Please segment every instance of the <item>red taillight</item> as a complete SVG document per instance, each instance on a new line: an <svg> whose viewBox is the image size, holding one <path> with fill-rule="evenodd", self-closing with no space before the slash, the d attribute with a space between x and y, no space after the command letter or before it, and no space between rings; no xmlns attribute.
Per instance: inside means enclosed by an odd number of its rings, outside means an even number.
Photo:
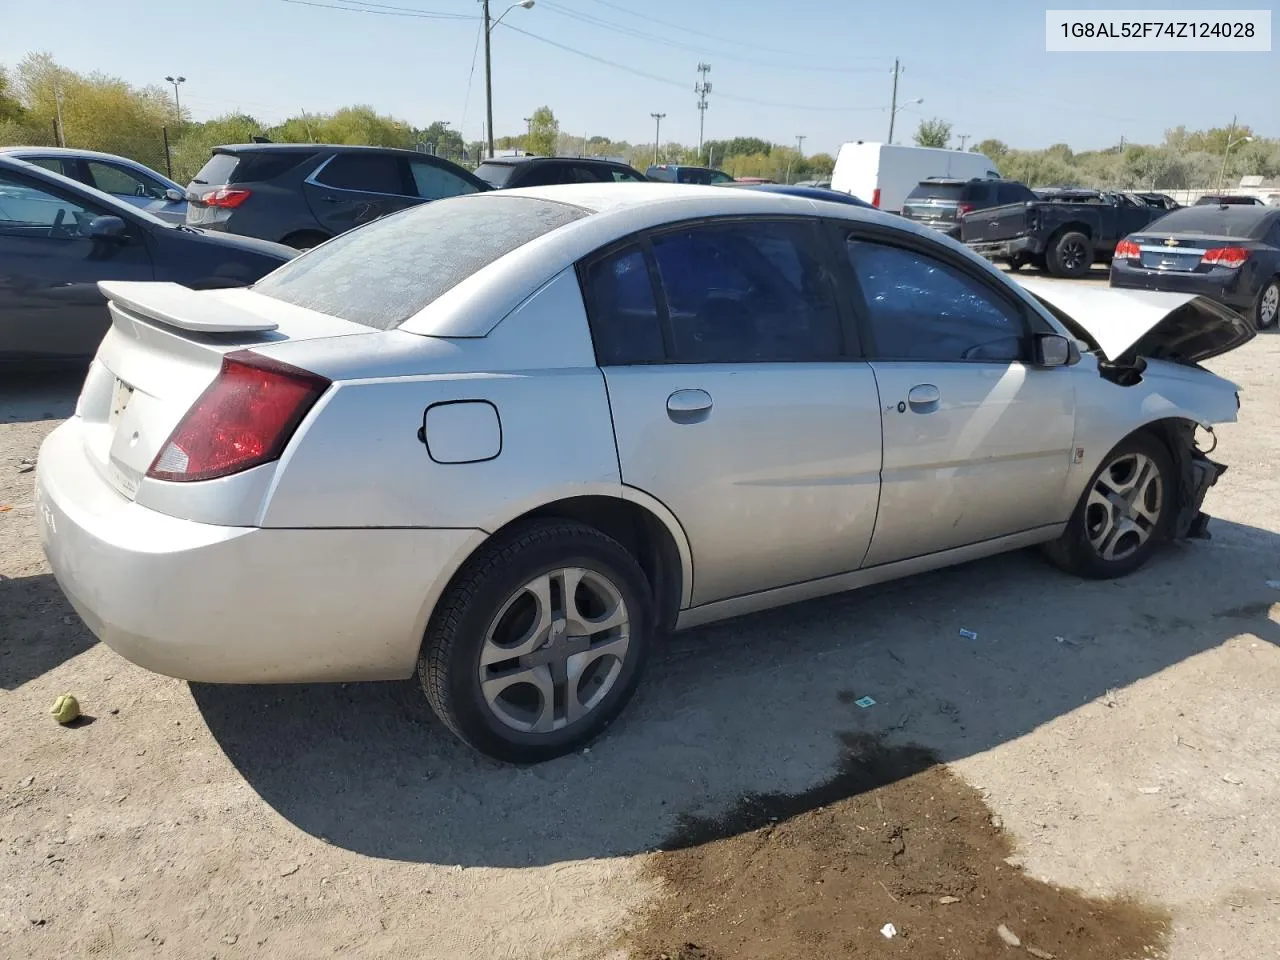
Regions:
<svg viewBox="0 0 1280 960"><path fill-rule="evenodd" d="M879 209L881 201L881 191L878 187L873 190L872 205Z"/></svg>
<svg viewBox="0 0 1280 960"><path fill-rule="evenodd" d="M226 476L278 459L302 419L328 387L331 381L313 373L243 350L224 356L220 372L173 431L146 474L153 479L184 482L205 480Z"/></svg>
<svg viewBox="0 0 1280 960"><path fill-rule="evenodd" d="M1246 262L1249 256L1249 252L1246 248L1234 247L1224 247L1207 250L1202 257L1202 264L1209 266L1217 265L1232 269L1238 268Z"/></svg>
<svg viewBox="0 0 1280 960"><path fill-rule="evenodd" d="M201 196L201 202L207 206L231 209L238 208L251 194L250 190L236 188L223 187L207 192Z"/></svg>
<svg viewBox="0 0 1280 960"><path fill-rule="evenodd" d="M962 217L974 209L974 204L970 203L960 203L957 205L956 214L957 218Z"/></svg>
<svg viewBox="0 0 1280 960"><path fill-rule="evenodd" d="M1122 240L1116 246L1113 257L1114 259L1129 260L1137 260L1141 258L1141 251L1137 243L1129 240Z"/></svg>

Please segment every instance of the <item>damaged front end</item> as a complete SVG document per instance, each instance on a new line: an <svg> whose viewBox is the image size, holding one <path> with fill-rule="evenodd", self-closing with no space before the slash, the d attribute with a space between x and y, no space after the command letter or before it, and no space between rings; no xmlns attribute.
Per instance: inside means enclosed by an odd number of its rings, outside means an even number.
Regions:
<svg viewBox="0 0 1280 960"><path fill-rule="evenodd" d="M1203 512L1202 506L1208 491L1227 470L1226 465L1210 460L1205 451L1201 450L1196 437L1197 426L1183 421L1161 425L1165 441L1173 458L1178 478L1178 504L1170 534L1173 539L1212 539L1208 529L1209 515ZM1209 453L1216 449L1216 437L1211 428L1204 428L1214 439L1214 447L1210 448Z"/></svg>

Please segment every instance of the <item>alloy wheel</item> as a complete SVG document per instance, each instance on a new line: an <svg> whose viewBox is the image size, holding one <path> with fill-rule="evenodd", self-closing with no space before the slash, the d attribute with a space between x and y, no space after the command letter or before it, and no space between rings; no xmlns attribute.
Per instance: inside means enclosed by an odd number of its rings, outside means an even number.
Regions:
<svg viewBox="0 0 1280 960"><path fill-rule="evenodd" d="M1258 316L1260 328L1270 327L1276 321L1278 312L1280 312L1280 284L1273 282L1264 291L1259 307Z"/></svg>
<svg viewBox="0 0 1280 960"><path fill-rule="evenodd" d="M1072 242L1063 246L1061 253L1061 259L1063 266L1069 270L1074 270L1080 268L1084 261L1084 245L1078 242Z"/></svg>
<svg viewBox="0 0 1280 960"><path fill-rule="evenodd" d="M631 618L619 587L603 574L583 567L563 567L544 573L523 585L507 599L487 629L479 660L479 680L483 698L494 718L509 728L524 733L541 734L560 730L583 720L604 700L620 676L630 643Z"/></svg>
<svg viewBox="0 0 1280 960"><path fill-rule="evenodd" d="M1091 546L1101 559L1112 562L1123 561L1141 548L1158 529L1164 508L1165 484L1159 467L1151 457L1139 452L1130 452L1117 457L1099 474L1087 498L1084 519L1086 535Z"/></svg>

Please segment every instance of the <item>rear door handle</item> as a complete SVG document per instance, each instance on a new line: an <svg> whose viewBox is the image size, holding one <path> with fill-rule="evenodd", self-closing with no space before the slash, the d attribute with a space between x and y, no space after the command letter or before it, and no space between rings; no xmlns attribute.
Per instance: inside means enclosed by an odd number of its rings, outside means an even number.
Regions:
<svg viewBox="0 0 1280 960"><path fill-rule="evenodd" d="M923 414L933 413L939 408L940 394L938 388L931 384L920 384L911 388L908 394L908 405L913 412Z"/></svg>
<svg viewBox="0 0 1280 960"><path fill-rule="evenodd" d="M669 418L674 422L680 424L691 424L705 421L710 415L713 404L712 398L706 391L699 389L682 389L674 392L667 398L667 410Z"/></svg>

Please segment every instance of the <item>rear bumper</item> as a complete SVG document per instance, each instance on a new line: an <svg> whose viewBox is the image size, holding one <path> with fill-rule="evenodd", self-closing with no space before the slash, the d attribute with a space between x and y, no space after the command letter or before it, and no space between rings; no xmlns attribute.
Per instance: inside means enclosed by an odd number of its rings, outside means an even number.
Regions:
<svg viewBox="0 0 1280 960"><path fill-rule="evenodd" d="M106 483L85 456L74 416L45 439L38 461L36 489L43 547L60 587L94 634L123 657L154 672L193 681L244 683L343 681L404 678L412 674L429 612L450 576L486 535L476 530L375 529L283 529L214 526L161 514L125 499Z"/></svg>
<svg viewBox="0 0 1280 960"><path fill-rule="evenodd" d="M908 217L911 222L919 225L928 227L954 239L961 240L961 229L960 224L954 221L940 220L917 219Z"/></svg>
<svg viewBox="0 0 1280 960"><path fill-rule="evenodd" d="M966 241L966 245L975 252L989 259L1002 259L1011 258L1019 255L1028 256L1036 255L1043 252L1035 237L1025 236L1006 240L992 242Z"/></svg>
<svg viewBox="0 0 1280 960"><path fill-rule="evenodd" d="M1253 307L1256 294L1242 287L1238 270L1225 278L1220 274L1192 274L1154 270L1131 265L1126 261L1112 260L1110 272L1110 286L1120 288L1139 289L1199 295L1206 297L1247 314Z"/></svg>

